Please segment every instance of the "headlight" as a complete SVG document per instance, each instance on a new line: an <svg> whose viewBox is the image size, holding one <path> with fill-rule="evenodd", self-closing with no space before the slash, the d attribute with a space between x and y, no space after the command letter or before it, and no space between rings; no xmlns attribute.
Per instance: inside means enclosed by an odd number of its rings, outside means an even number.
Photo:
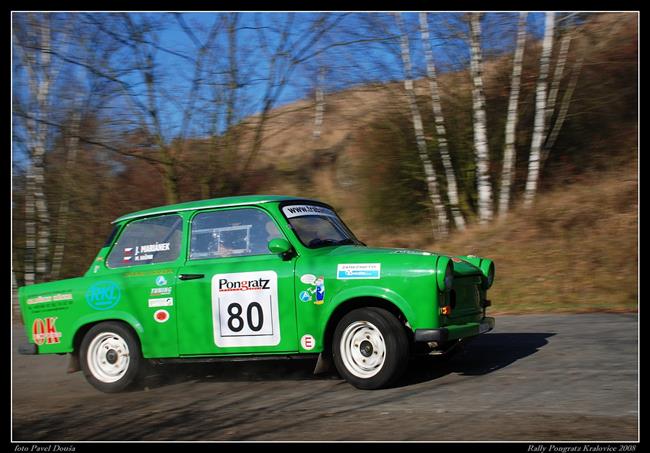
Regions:
<svg viewBox="0 0 650 453"><path fill-rule="evenodd" d="M453 265L451 261L448 257L441 257L438 259L437 270L437 282L439 287L441 291L446 291L450 290L453 286Z"/></svg>
<svg viewBox="0 0 650 453"><path fill-rule="evenodd" d="M481 262L480 268L484 276L483 281L483 289L485 290L489 289L492 285L494 281L495 273L495 266L491 259L483 259Z"/></svg>

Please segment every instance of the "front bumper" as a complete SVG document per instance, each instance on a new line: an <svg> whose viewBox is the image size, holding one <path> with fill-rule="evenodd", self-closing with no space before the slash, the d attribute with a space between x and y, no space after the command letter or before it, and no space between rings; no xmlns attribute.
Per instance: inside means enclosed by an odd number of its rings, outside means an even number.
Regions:
<svg viewBox="0 0 650 453"><path fill-rule="evenodd" d="M432 342L430 341L442 342L467 337L475 336L489 331L493 329L495 325L495 319L491 317L485 317L479 322L474 322L458 325L452 325L437 329L415 329L415 342Z"/></svg>

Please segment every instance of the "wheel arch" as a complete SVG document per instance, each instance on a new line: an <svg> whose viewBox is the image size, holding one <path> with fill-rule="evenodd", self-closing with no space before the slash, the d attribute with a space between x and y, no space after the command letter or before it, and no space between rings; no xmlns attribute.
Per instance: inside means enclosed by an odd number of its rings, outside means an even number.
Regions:
<svg viewBox="0 0 650 453"><path fill-rule="evenodd" d="M385 298L374 296L359 296L352 297L343 301L337 305L329 316L323 335L323 349L322 353L327 357L331 357L331 345L336 327L341 319L348 313L355 309L371 307L382 308L393 314L402 324L411 338L414 332L406 325L409 321L403 310L395 303Z"/></svg>
<svg viewBox="0 0 650 453"><path fill-rule="evenodd" d="M142 349L142 336L144 332L143 326L138 320L128 313L123 314L116 314L113 316L93 316L81 318L75 325L72 343L72 350L71 354L78 357L80 350L81 342L90 329L96 325L105 322L118 322L124 325L133 332Z"/></svg>

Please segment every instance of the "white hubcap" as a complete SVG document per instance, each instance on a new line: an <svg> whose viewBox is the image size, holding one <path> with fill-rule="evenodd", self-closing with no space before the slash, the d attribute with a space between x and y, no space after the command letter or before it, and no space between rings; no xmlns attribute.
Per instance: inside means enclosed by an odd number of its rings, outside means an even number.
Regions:
<svg viewBox="0 0 650 453"><path fill-rule="evenodd" d="M384 338L378 328L369 322L365 321L356 321L349 325L344 331L341 339L340 348L341 357L344 365L352 374L360 378L370 378L378 373L381 369L385 361L386 351Z"/></svg>
<svg viewBox="0 0 650 453"><path fill-rule="evenodd" d="M87 354L87 361L90 371L95 378L103 382L108 383L115 382L122 378L129 366L130 359L128 346L125 340L117 334L110 332L103 332L95 337L90 344Z"/></svg>

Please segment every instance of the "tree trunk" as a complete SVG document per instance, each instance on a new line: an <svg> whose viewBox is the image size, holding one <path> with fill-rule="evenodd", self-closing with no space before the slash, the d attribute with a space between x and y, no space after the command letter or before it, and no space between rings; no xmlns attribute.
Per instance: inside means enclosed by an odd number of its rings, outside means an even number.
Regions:
<svg viewBox="0 0 650 453"><path fill-rule="evenodd" d="M562 37L558 54L555 68L551 82L550 87L547 104L545 123L546 130L545 137L547 137L547 133L555 110L555 106L560 85L563 75L565 66L572 37L572 31L567 30Z"/></svg>
<svg viewBox="0 0 650 453"><path fill-rule="evenodd" d="M31 167L28 171L26 178L25 203L25 243L24 266L24 285L30 285L35 283L36 229L36 220L34 199L33 195L34 191L34 186L32 170Z"/></svg>
<svg viewBox="0 0 650 453"><path fill-rule="evenodd" d="M566 89L563 95L558 114L552 129L545 142L541 157L541 166L542 168L556 140L566 118L569 108L573 93L575 90L584 59L584 48L582 52L578 57L571 71L571 78L570 78Z"/></svg>
<svg viewBox="0 0 650 453"><path fill-rule="evenodd" d="M178 177L175 164L170 160L170 156L168 152L166 152L166 163L162 167L163 184L165 196L166 204L175 204L179 202L178 193Z"/></svg>
<svg viewBox="0 0 650 453"><path fill-rule="evenodd" d="M509 209L511 187L513 183L516 158L515 146L518 105L520 89L523 57L525 46L527 13L523 11L520 15L517 36L516 46L513 63L513 69L511 81L511 86L505 132L505 141L499 203L499 217L505 217Z"/></svg>
<svg viewBox="0 0 650 453"><path fill-rule="evenodd" d="M32 26L40 32L40 47L36 50L25 48L21 49L25 57L25 64L28 75L29 92L35 98L37 111L35 115L37 119L28 119L27 124L30 167L27 174L25 218L26 238L25 271L25 284L38 283L46 278L48 270L50 238L49 215L44 190L44 164L45 152L48 130L48 125L43 121L49 112L50 87L53 74L51 59L51 28L48 19L43 19L41 23L33 20Z"/></svg>
<svg viewBox="0 0 650 453"><path fill-rule="evenodd" d="M544 136L545 126L547 90L547 81L549 69L549 63L552 51L554 26L554 12L546 12L545 30L542 51L540 62L540 72L537 85L536 94L536 109L529 161L528 173L524 196L524 206L528 207L532 205L536 194L539 176L540 164L540 154Z"/></svg>
<svg viewBox="0 0 650 453"><path fill-rule="evenodd" d="M400 30L401 40L401 54L405 78L404 85L411 113L417 144L419 157L422 163L425 174L429 195L437 216L437 233L441 236L446 236L448 232L448 219L445 207L440 196L435 169L428 154L425 140L421 116L417 105L415 91L413 85L408 37L404 29L400 13L394 13Z"/></svg>
<svg viewBox="0 0 650 453"><path fill-rule="evenodd" d="M492 220L493 216L492 197L492 191L489 174L489 152L487 138L487 133L482 71L482 57L480 43L481 34L479 13L470 13L470 27L471 73L473 84L472 96L473 100L474 126L474 142L476 157L479 223L484 224Z"/></svg>
<svg viewBox="0 0 650 453"><path fill-rule="evenodd" d="M22 319L20 309L19 301L17 292L18 290L15 274L12 268L12 284L11 291L12 295L11 299L12 309L12 317L15 324L22 323Z"/></svg>
<svg viewBox="0 0 650 453"><path fill-rule="evenodd" d="M321 134L321 129L323 121L324 110L325 106L324 97L323 85L324 81L324 69L321 67L319 71L317 84L315 96L316 98L316 106L315 121L313 135L313 139L319 139Z"/></svg>
<svg viewBox="0 0 650 453"><path fill-rule="evenodd" d="M447 182L447 194L449 201L453 219L457 229L461 231L465 229L465 220L459 206L459 199L457 185L453 166L449 152L439 91L436 73L431 46L429 39L429 30L426 12L419 13L420 27L420 31L424 48L427 66L427 72L431 94L433 112L439 151L441 156Z"/></svg>
<svg viewBox="0 0 650 453"><path fill-rule="evenodd" d="M69 209L70 195L73 185L73 179L71 174L76 161L77 150L79 142L80 113L77 108L73 114L71 122L70 132L70 136L67 141L66 152L67 156L65 166L63 178L64 182L60 197L61 201L58 214L54 252L52 262L52 279L58 279L61 271L65 248L67 226Z"/></svg>

